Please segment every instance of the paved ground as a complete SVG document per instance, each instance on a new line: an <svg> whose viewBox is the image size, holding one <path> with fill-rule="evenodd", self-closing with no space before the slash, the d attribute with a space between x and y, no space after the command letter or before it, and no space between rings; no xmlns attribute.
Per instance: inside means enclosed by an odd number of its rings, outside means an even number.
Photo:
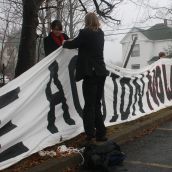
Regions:
<svg viewBox="0 0 172 172"><path fill-rule="evenodd" d="M158 128L152 133L151 134L146 136L127 143L121 146L122 151L126 153L127 157L125 161L124 162L123 166L120 166L115 169L112 170L112 172L172 172L172 121L166 123ZM87 171L81 170L78 172L94 172L92 171Z"/></svg>
<svg viewBox="0 0 172 172"><path fill-rule="evenodd" d="M172 106L142 117L136 120L112 126L107 128L107 135L110 140L113 140L118 143L126 154L127 158L124 163L124 165L111 171L114 172L172 172L172 136ZM70 171L66 169L73 169L73 171L71 172L92 172L94 171L84 171L82 170L78 171L73 168L77 167L82 162L82 158L79 154L75 154L72 156L57 159L55 158L50 159L31 168L26 168L29 170L23 170L23 164L27 164L24 160L15 165L21 169L19 172L27 171L28 172L59 172ZM78 136L68 141L70 143L63 143L70 147L77 144L80 148L84 141L84 137ZM144 137L141 135L149 133L154 130L156 129L152 134ZM11 172L12 167L3 172ZM133 138L137 138L135 137L139 138L133 141ZM168 125L167 121L171 121ZM27 158L28 162L32 162ZM165 123L165 125L161 125Z"/></svg>

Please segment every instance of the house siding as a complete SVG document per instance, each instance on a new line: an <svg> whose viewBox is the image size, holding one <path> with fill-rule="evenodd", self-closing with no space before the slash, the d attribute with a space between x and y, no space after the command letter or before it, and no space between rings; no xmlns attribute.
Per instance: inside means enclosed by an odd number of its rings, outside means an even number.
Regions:
<svg viewBox="0 0 172 172"><path fill-rule="evenodd" d="M130 57L130 58L126 67L127 68L132 68L130 67L134 64L140 64L140 66L141 68L146 65L147 62L145 61L145 57L147 57L147 53L149 52L145 51L145 49L146 43L144 43L148 41L148 40L142 33L138 32L133 32L132 30L132 34L127 34L129 35L124 38L126 39L121 42L122 44L122 51L123 59L126 59L131 47L132 43L132 36L133 34L137 34L138 36L138 41L137 39L136 44L139 44L140 48L140 56L136 57Z"/></svg>
<svg viewBox="0 0 172 172"><path fill-rule="evenodd" d="M164 51L165 53L165 49L169 49L169 47L172 47L172 39L158 40L150 40L141 32L135 28L134 28L123 38L121 42L122 46L122 50L123 60L124 58L123 64L124 64L131 47L132 43L132 36L133 34L137 34L138 36L138 38L135 44L139 44L140 46L140 56L138 57L130 57L127 65L126 68L132 68L132 65L139 64L140 64L140 68L142 68L148 65L148 62L152 57L157 56L158 56L159 52Z"/></svg>

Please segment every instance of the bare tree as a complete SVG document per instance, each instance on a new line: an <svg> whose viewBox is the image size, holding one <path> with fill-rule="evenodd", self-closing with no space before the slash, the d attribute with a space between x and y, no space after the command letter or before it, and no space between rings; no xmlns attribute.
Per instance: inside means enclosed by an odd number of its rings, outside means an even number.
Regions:
<svg viewBox="0 0 172 172"><path fill-rule="evenodd" d="M15 73L15 77L19 76L19 75L27 70L35 64L36 41L37 37L36 30L39 23L38 20L38 14L39 8L43 2L45 0L22 0L23 6L23 18L21 34L19 50L18 56L18 60Z"/></svg>
<svg viewBox="0 0 172 172"><path fill-rule="evenodd" d="M161 20L167 19L167 20L172 22L172 2L170 7L168 4L168 6L163 5L159 6L161 5L150 4L150 1L144 0L128 0L132 3L138 6L140 6L146 9L147 10L147 14L145 14L144 19L143 18L141 22L145 22L151 19L163 19Z"/></svg>
<svg viewBox="0 0 172 172"><path fill-rule="evenodd" d="M10 80L14 78L15 68L17 60L18 50L19 42L20 32L17 32L17 28L15 31L14 29L14 33L10 33L12 34L8 36L7 41L5 44L5 52L7 57L6 62L5 75L7 75L8 76Z"/></svg>
<svg viewBox="0 0 172 172"><path fill-rule="evenodd" d="M4 30L0 33L2 33L2 37L1 42L2 40L1 45L0 60L0 70L2 70L2 66L4 65L4 57L3 59L5 47L5 42L7 38L9 26L9 22L7 19L5 26L6 27L2 29ZM8 19L8 16L7 17Z"/></svg>
<svg viewBox="0 0 172 172"><path fill-rule="evenodd" d="M39 24L38 19L38 13L39 9L44 1L47 2L51 0L22 0L23 12L22 30L21 33L20 45L19 48L18 61L15 74L16 78L18 76L27 70L34 65L36 60L35 56L36 44L37 34L36 32L38 24ZM114 21L115 22L119 23L121 21L119 20L111 17L111 13L115 6L122 2L124 0L107 1L109 0L95 0L91 1L92 5L90 5L90 7L85 6L85 3L89 1L86 0L79 0L80 3L82 8L85 12L92 10L96 7L96 10L97 14L106 20L109 19ZM61 0L56 0L56 3L61 2Z"/></svg>
<svg viewBox="0 0 172 172"><path fill-rule="evenodd" d="M14 38L12 38L13 33L17 32L17 27L19 19L18 18L20 17L15 17L20 15L20 13L17 14L16 12L17 10L12 1L10 1L6 0L8 1L3 1L3 3L1 5L0 11L1 15L0 19L2 24L1 23L0 30L1 34L0 39L1 44L0 59L0 67L2 71L2 66L4 66L5 72L4 70L4 74L8 73L10 76L12 72L13 74L12 70L8 70L9 62L12 63L13 71L15 66L13 62L14 62L12 58L14 58L16 57L16 53L14 57L14 51L11 49L14 49L14 45L16 41L19 42L19 40L15 40L15 42L14 43ZM16 48L15 49L16 51Z"/></svg>

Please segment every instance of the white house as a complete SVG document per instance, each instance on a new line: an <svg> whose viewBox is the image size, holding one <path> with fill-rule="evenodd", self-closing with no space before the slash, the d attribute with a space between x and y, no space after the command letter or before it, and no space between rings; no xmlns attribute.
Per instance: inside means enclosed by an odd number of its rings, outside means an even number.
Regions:
<svg viewBox="0 0 172 172"><path fill-rule="evenodd" d="M166 20L164 20L164 23L157 24L146 30L138 28L135 27L131 29L121 41L123 58L124 59L123 64L124 64L126 60L132 44L135 37L137 37L137 40L128 61L126 68L137 69L139 69L147 65L156 60L155 56L156 58L160 52L164 51L167 55L172 54L172 25L168 25Z"/></svg>

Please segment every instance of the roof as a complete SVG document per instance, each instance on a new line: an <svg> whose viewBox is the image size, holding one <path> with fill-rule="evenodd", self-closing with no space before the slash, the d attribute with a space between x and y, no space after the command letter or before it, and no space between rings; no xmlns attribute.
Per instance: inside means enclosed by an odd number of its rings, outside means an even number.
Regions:
<svg viewBox="0 0 172 172"><path fill-rule="evenodd" d="M172 28L162 23L158 24L157 24L146 30L141 29L137 28L141 33L145 35L148 39L153 40L161 40L168 39L172 39Z"/></svg>
<svg viewBox="0 0 172 172"><path fill-rule="evenodd" d="M160 59L159 58L158 56L155 56L151 58L148 62L148 64L151 64L156 61Z"/></svg>

